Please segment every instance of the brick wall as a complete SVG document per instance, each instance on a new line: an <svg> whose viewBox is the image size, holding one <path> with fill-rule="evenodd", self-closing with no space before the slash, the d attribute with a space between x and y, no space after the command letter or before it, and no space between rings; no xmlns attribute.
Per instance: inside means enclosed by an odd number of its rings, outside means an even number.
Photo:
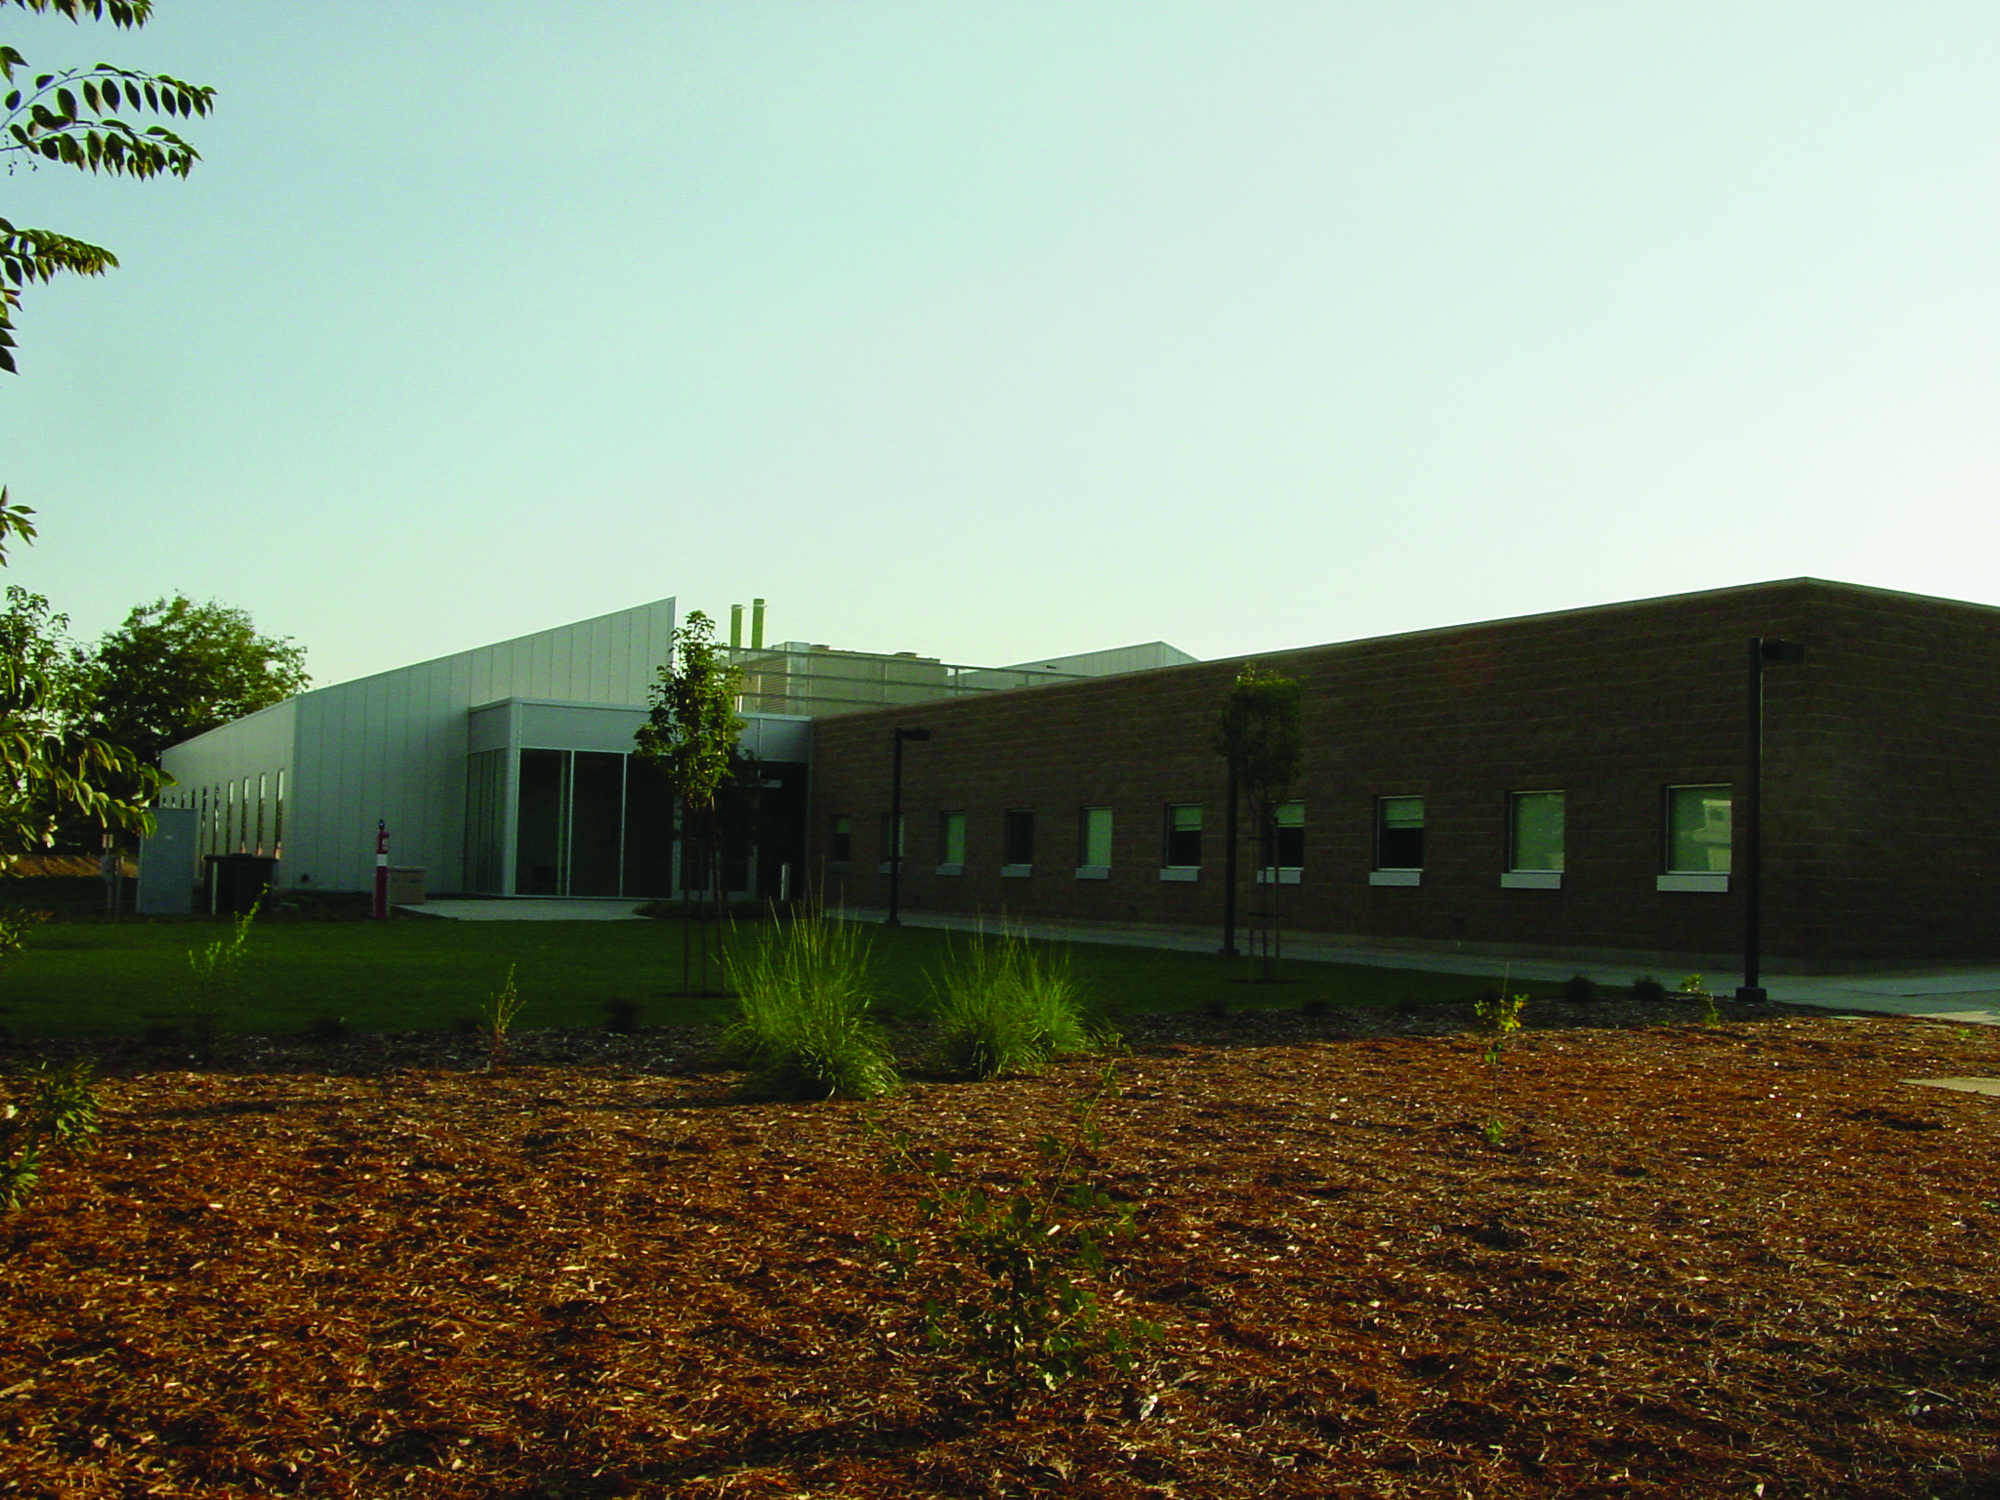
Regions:
<svg viewBox="0 0 2000 1500"><path fill-rule="evenodd" d="M1740 951L1747 637L1781 635L1808 644L1808 662L1766 672L1765 949L1774 961L1972 958L2000 955L2000 929L1986 881L2000 866L2000 611L1804 579L1279 653L1257 659L1305 684L1306 857L1300 884L1278 889L1289 931L1518 951L1560 948L1712 958ZM921 723L934 737L905 751L904 908L1139 923L1220 925L1225 771L1208 743L1238 665L1234 660L821 720L814 727L811 863L829 898L866 906L887 901L878 818L889 807L892 728ZM1738 783L1737 891L1660 893L1665 787L1712 782ZM1560 890L1505 890L1508 793L1539 788L1566 792L1565 870ZM1371 886L1376 797L1401 793L1426 797L1426 865L1417 888ZM1160 880L1166 805L1204 806L1204 863L1195 882ZM1115 809L1110 878L1077 880L1081 808ZM1036 855L1031 876L1002 877L1002 819L1010 807L1036 812ZM967 813L964 874L937 875L937 813ZM845 874L826 867L824 833L832 813L853 817L854 859Z"/></svg>

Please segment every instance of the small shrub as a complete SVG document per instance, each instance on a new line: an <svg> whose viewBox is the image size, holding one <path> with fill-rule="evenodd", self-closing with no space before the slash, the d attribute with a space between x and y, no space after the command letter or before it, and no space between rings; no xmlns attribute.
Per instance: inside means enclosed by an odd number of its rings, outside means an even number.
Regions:
<svg viewBox="0 0 2000 1500"><path fill-rule="evenodd" d="M1204 1003L1203 1012L1210 1018L1218 1020L1227 1019L1231 1013L1227 1000L1222 998L1216 998Z"/></svg>
<svg viewBox="0 0 2000 1500"><path fill-rule="evenodd" d="M1649 975L1636 979L1630 988L1634 999L1647 1002L1661 1002L1668 996L1665 987L1656 979Z"/></svg>
<svg viewBox="0 0 2000 1500"><path fill-rule="evenodd" d="M44 1154L79 1155L97 1135L102 1121L91 1065L76 1061L61 1068L42 1067L35 1072L25 1102L0 1104L0 1211L12 1212L26 1205L39 1185Z"/></svg>
<svg viewBox="0 0 2000 1500"><path fill-rule="evenodd" d="M324 1014L315 1019L308 1028L307 1035L311 1041L331 1045L345 1040L349 1034L349 1028L343 1016Z"/></svg>
<svg viewBox="0 0 2000 1500"><path fill-rule="evenodd" d="M931 1345L953 1356L953 1366L976 1369L989 1401L1010 1417L1029 1394L1052 1391L1068 1380L1105 1364L1129 1374L1139 1344L1160 1334L1156 1325L1108 1311L1100 1292L1115 1274L1104 1248L1132 1230L1133 1211L1078 1175L1079 1155L1103 1145L1096 1118L1100 1102L1118 1088L1115 1063L1105 1067L1095 1091L1078 1106L1069 1140L1046 1137L1037 1143L1037 1159L1011 1187L992 1192L976 1180L967 1182L948 1153L921 1154L904 1135L890 1141L890 1164L917 1177L923 1186L918 1201L921 1224L941 1234L942 1249L923 1253L910 1241L883 1234L875 1240L892 1274L904 1280L926 1272L935 1281L923 1303L925 1332Z"/></svg>
<svg viewBox="0 0 2000 1500"><path fill-rule="evenodd" d="M723 1033L723 1049L749 1071L742 1090L746 1096L779 1099L874 1098L893 1092L900 1083L886 1037L872 1018L866 947L853 926L814 917L800 917L768 928L746 958L729 960L729 975L738 991L735 1017Z"/></svg>
<svg viewBox="0 0 2000 1500"><path fill-rule="evenodd" d="M0 909L0 964L10 958L24 947L33 928L52 920L53 912L43 909Z"/></svg>
<svg viewBox="0 0 2000 1500"><path fill-rule="evenodd" d="M978 1080L1036 1071L1055 1056L1089 1051L1094 1044L1083 1018L1079 987L1066 965L1014 933L992 938L980 934L963 954L955 954L945 976L931 980L939 1060L946 1072Z"/></svg>
<svg viewBox="0 0 2000 1500"><path fill-rule="evenodd" d="M1599 997L1596 983L1589 976L1578 973L1564 983L1564 999L1571 1003L1591 1003Z"/></svg>
<svg viewBox="0 0 2000 1500"><path fill-rule="evenodd" d="M234 918L230 936L189 952L190 980L177 1038L192 1046L204 1062L213 1059L225 1030L228 1018L241 996L245 968L249 957L248 940L251 926L261 907L261 898L250 909Z"/></svg>
<svg viewBox="0 0 2000 1500"><path fill-rule="evenodd" d="M1504 981L1502 989L1488 993L1475 1002L1475 1016L1489 1035L1483 1058L1487 1068L1490 1093L1495 1112L1481 1127L1482 1133L1490 1144L1499 1145L1504 1138L1507 1126L1498 1113L1500 1105L1500 1069L1506 1050L1521 1024L1521 1013L1530 998L1525 994L1507 996Z"/></svg>
<svg viewBox="0 0 2000 1500"><path fill-rule="evenodd" d="M615 998L606 1002L603 1008L605 1016L604 1029L610 1033L624 1035L635 1034L640 1028L641 1008L637 1002L627 999Z"/></svg>
<svg viewBox="0 0 2000 1500"><path fill-rule="evenodd" d="M1303 1002L1300 1008L1302 1015L1311 1018L1322 1018L1329 1014L1330 1007L1328 1002L1322 998L1313 998Z"/></svg>

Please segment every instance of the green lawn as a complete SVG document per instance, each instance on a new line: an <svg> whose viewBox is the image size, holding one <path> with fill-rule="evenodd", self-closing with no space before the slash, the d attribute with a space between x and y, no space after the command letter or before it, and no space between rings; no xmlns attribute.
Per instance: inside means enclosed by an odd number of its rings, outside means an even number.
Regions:
<svg viewBox="0 0 2000 1500"><path fill-rule="evenodd" d="M718 1015L718 1001L682 998L679 922L467 922L401 919L389 922L259 922L252 930L246 984L224 1025L236 1032L292 1033L336 1016L355 1032L449 1028L475 1015L512 965L524 1004L521 1027L602 1025L610 1002L635 1003L641 1025L699 1022ZM189 950L228 935L226 920L162 923L73 922L41 926L0 975L0 1026L14 1037L143 1034L150 1025L172 1020L188 1000ZM1095 1007L1109 1015L1224 1007L1381 1006L1466 1001L1483 983L1464 976L1287 960L1281 985L1249 985L1247 962L1217 956L1085 943L1056 943ZM950 946L968 943L968 936L926 929L870 927L871 958L884 1011L893 1017L921 1011L930 990L925 975L943 968ZM734 941L754 941L762 923L738 929ZM1545 996L1556 986L1520 984L1515 988Z"/></svg>

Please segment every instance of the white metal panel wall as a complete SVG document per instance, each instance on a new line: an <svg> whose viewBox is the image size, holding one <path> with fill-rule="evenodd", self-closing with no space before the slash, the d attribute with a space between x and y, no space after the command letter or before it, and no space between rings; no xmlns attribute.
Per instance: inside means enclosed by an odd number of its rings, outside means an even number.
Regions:
<svg viewBox="0 0 2000 1500"><path fill-rule="evenodd" d="M390 826L392 863L425 867L431 890L457 890L463 878L468 710L506 698L540 698L634 706L644 704L648 687L670 651L677 609L672 598L311 692L289 702L297 716L293 766L289 777L286 882L338 890L367 889L372 877L376 821ZM194 744L230 734L241 726L232 724Z"/></svg>
<svg viewBox="0 0 2000 1500"><path fill-rule="evenodd" d="M213 809L219 788L264 776L273 808L282 789L287 823L285 849L288 864L293 851L289 824L296 807L295 754L298 698L290 699L168 749L162 757L164 769L177 783L162 795L168 805L201 807L203 790L209 792L208 805ZM200 829L201 853L209 852L211 828Z"/></svg>

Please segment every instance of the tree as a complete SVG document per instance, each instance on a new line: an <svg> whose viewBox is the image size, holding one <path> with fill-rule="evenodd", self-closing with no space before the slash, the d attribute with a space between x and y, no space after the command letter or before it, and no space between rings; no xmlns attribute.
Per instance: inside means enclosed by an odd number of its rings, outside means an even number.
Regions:
<svg viewBox="0 0 2000 1500"><path fill-rule="evenodd" d="M96 673L66 639L67 617L51 612L47 599L10 585L5 610L0 613L0 870L51 842L59 821L82 822L92 828L145 833L150 825L145 808L159 789L160 776L130 751L89 733L88 717L94 698Z"/></svg>
<svg viewBox="0 0 2000 1500"><path fill-rule="evenodd" d="M164 749L294 695L311 686L303 648L290 639L259 635L246 611L211 601L200 605L179 594L134 608L119 627L102 638L92 658L99 677L93 729L103 738L125 746L156 767Z"/></svg>
<svg viewBox="0 0 2000 1500"><path fill-rule="evenodd" d="M1303 759L1302 686L1294 679L1261 670L1254 661L1242 666L1225 704L1211 745L1229 766L1233 815L1235 797L1241 795L1250 804L1260 855L1260 867L1272 872L1264 906L1268 914L1260 941L1264 979L1274 978L1277 936L1275 903L1278 892L1274 853L1277 809L1299 774Z"/></svg>
<svg viewBox="0 0 2000 1500"><path fill-rule="evenodd" d="M182 119L209 113L214 90L167 76L131 71L105 63L25 76L27 60L11 46L0 45L0 80L7 88L0 117L0 157L26 157L34 167L46 161L90 172L147 179L164 174L185 179L200 156L190 144L165 125L136 126L120 116L141 111ZM0 370L15 371L11 317L27 284L52 280L59 273L98 275L119 264L111 251L51 230L18 227L0 217ZM11 0L23 10L60 13L76 23L87 16L127 30L143 25L151 13L151 0Z"/></svg>
<svg viewBox="0 0 2000 1500"><path fill-rule="evenodd" d="M742 674L714 641L714 621L696 609L674 633L672 658L659 668L651 691L648 721L635 734L636 753L668 779L681 803L681 878L684 923L692 921L691 891L710 889L719 909L723 896L715 811L719 791L734 773L740 754L736 743L744 725L733 712ZM688 987L689 933L684 924L684 989ZM707 986L708 956L704 931L701 984ZM697 871L707 877L698 884Z"/></svg>

